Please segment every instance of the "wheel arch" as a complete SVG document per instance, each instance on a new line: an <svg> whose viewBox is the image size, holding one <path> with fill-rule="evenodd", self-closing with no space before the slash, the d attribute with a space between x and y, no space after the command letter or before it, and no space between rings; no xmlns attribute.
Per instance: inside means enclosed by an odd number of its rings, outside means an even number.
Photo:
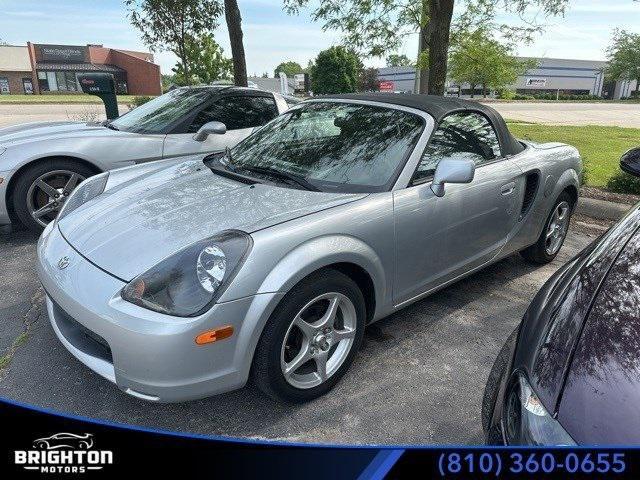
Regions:
<svg viewBox="0 0 640 480"><path fill-rule="evenodd" d="M579 191L577 187L575 185L571 184L569 185L568 185L562 190L561 194L566 192L572 199L573 201L574 208L578 200L579 195Z"/></svg>
<svg viewBox="0 0 640 480"><path fill-rule="evenodd" d="M367 323L379 317L386 298L391 294L381 261L370 246L355 237L329 235L310 240L288 252L270 271L259 286L240 333L241 340L238 345L236 354L243 357L240 373L244 379L248 378L256 347L266 325L275 310L286 294L296 285L311 275L326 269L334 269L348 276L357 284L363 294L367 311ZM265 305L262 298L270 295L270 300Z"/></svg>
<svg viewBox="0 0 640 480"><path fill-rule="evenodd" d="M48 161L57 160L63 160L72 161L85 166L93 170L95 174L102 173L103 170L94 163L80 157L67 155L52 155L30 160L19 167L11 176L7 185L5 203L10 218L12 223L20 223L13 208L13 196L15 185L19 177L28 169L34 166Z"/></svg>
<svg viewBox="0 0 640 480"><path fill-rule="evenodd" d="M362 292L367 306L367 321L370 322L375 316L377 308L383 305L390 289L387 285L387 277L381 259L373 249L361 239L347 235L328 235L312 239L296 247L284 256L267 275L258 289L258 293L263 292L288 292L297 284L310 275L324 269L334 269L350 277L358 286Z"/></svg>

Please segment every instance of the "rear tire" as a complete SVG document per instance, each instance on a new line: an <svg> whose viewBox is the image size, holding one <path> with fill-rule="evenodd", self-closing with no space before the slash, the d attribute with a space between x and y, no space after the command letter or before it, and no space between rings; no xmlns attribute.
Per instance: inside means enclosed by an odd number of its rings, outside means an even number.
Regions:
<svg viewBox="0 0 640 480"><path fill-rule="evenodd" d="M358 286L347 276L335 270L327 269L311 275L303 280L287 293L268 320L256 348L251 372L252 380L261 391L278 401L300 403L314 399L328 392L340 379L349 368L362 342L364 332L366 309L363 295ZM335 312L332 320L330 311Z"/></svg>
<svg viewBox="0 0 640 480"><path fill-rule="evenodd" d="M547 218L544 228L535 244L521 251L520 253L524 259L531 263L538 264L547 264L554 260L564 243L575 204L573 197L566 192L562 192L557 199ZM564 210L566 217L558 217L559 212Z"/></svg>
<svg viewBox="0 0 640 480"><path fill-rule="evenodd" d="M30 230L38 233L42 231L46 224L53 220L64 202L75 186L85 179L97 173L87 166L73 160L64 158L53 158L35 164L26 168L18 177L12 191L12 203L15 214L21 223ZM34 217L34 212L51 203L51 210L40 217ZM38 186L38 180L44 180L47 185L53 189L48 193L42 188ZM75 175L73 188L64 189L73 175ZM60 197L55 198L54 192Z"/></svg>

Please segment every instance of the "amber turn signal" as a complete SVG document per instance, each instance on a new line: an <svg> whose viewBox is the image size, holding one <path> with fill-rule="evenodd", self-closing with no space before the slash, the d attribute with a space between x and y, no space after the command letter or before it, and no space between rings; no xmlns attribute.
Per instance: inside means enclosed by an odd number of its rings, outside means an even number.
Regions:
<svg viewBox="0 0 640 480"><path fill-rule="evenodd" d="M234 330L232 326L226 326L206 331L198 335L195 340L195 343L199 345L203 345L211 343L228 338L232 336Z"/></svg>

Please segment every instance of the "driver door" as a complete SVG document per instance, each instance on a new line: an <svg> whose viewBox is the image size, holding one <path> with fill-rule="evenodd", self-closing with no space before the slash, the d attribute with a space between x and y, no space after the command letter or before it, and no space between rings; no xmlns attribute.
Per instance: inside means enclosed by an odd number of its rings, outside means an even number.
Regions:
<svg viewBox="0 0 640 480"><path fill-rule="evenodd" d="M203 153L210 153L222 151L227 147L231 148L252 133L255 128L263 125L278 115L278 111L273 96L244 95L217 97L213 102L198 113L186 128L184 133L168 134L165 138L163 154L164 158L176 156ZM218 121L224 123L227 127L227 132L223 135L210 135L203 141L197 141L193 139L194 134L206 123L211 121Z"/></svg>
<svg viewBox="0 0 640 480"><path fill-rule="evenodd" d="M394 192L394 211L396 231L396 270L394 293L395 304L400 304L456 278L490 261L498 255L517 221L518 198L522 195L522 172L513 162L502 157L497 136L489 120L477 112L453 113L442 120L426 148L411 185L405 189ZM468 184L446 184L444 197L435 197L430 187L437 163L447 158L456 159L473 159L476 164L475 180Z"/></svg>

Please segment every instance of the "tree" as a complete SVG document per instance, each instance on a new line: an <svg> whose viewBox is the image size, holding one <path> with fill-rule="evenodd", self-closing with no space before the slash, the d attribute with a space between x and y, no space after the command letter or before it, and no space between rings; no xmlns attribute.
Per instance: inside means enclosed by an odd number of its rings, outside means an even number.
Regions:
<svg viewBox="0 0 640 480"><path fill-rule="evenodd" d="M311 88L314 93L318 94L351 93L357 91L360 68L360 63L358 58L355 54L344 47L340 46L334 46L319 53L311 69Z"/></svg>
<svg viewBox="0 0 640 480"><path fill-rule="evenodd" d="M542 31L543 25L537 23L538 16L563 15L569 0L313 0L283 0L285 9L289 13L299 13L300 9L312 3L314 7L311 15L314 20L323 22L323 29L343 31L343 43L367 56L380 56L390 50L398 49L407 35L418 33L419 43L417 65L419 72L419 91L442 95L445 87L449 42L455 40L455 32L468 30L473 26L480 25L510 41L531 42L535 34ZM499 13L513 13L522 19L522 25L510 26L496 22ZM457 15L453 16L454 4L462 7L456 9Z"/></svg>
<svg viewBox="0 0 640 480"><path fill-rule="evenodd" d="M238 5L237 0L224 0L225 12L226 21L230 39L233 61L234 81L236 85L247 87L248 83L245 53L243 43L243 35L241 23L242 21L240 11Z"/></svg>
<svg viewBox="0 0 640 480"><path fill-rule="evenodd" d="M191 78L190 67L187 51L189 39L214 30L217 25L217 19L222 13L222 8L218 0L124 0L128 12L128 16L133 26L141 32L144 43L153 51L169 50L177 56L184 72L184 78L188 80Z"/></svg>
<svg viewBox="0 0 640 480"><path fill-rule="evenodd" d="M469 83L471 90L471 94L473 98L476 87L481 86L485 97L488 89L499 89L515 82L518 76L524 73L527 69L535 67L535 61L521 61L515 57L513 47L508 44L501 43L490 37L484 29L477 29L472 32L461 32L458 36L456 42L451 49L449 63L449 77L459 84Z"/></svg>
<svg viewBox="0 0 640 480"><path fill-rule="evenodd" d="M378 68L367 68L361 70L359 76L358 83L358 87L359 91L368 92L374 92L379 91L380 85L380 81L378 78Z"/></svg>
<svg viewBox="0 0 640 480"><path fill-rule="evenodd" d="M412 62L405 54L390 54L386 59L387 67L414 67L416 62Z"/></svg>
<svg viewBox="0 0 640 480"><path fill-rule="evenodd" d="M617 80L636 80L637 82L635 95L640 95L640 34L636 34L625 31L616 29L614 32L612 41L610 45L607 49L607 54L608 64L606 68L606 73L608 77Z"/></svg>
<svg viewBox="0 0 640 480"><path fill-rule="evenodd" d="M223 49L220 47L211 34L205 34L200 37L196 38L189 36L186 45L186 53L190 67L190 77L187 77L182 65L179 61L172 70L174 74L174 82L181 85L188 85L194 83L198 83L209 84L217 80L226 80L231 78L233 64L232 60L225 57Z"/></svg>
<svg viewBox="0 0 640 480"><path fill-rule="evenodd" d="M274 77L277 78L279 77L279 73L281 72L285 73L289 78L299 73L303 73L304 69L300 64L294 61L287 61L279 64L276 68L274 72Z"/></svg>

